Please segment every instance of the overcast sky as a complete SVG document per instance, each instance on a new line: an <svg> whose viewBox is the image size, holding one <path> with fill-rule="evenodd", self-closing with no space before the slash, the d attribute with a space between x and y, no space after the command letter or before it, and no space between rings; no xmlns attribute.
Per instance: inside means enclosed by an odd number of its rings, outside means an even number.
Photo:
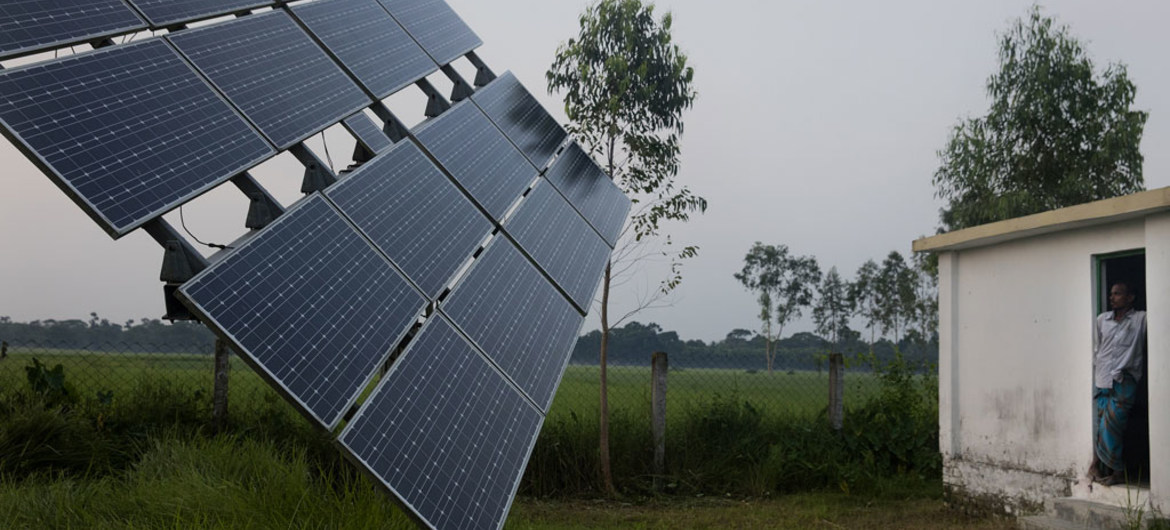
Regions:
<svg viewBox="0 0 1170 530"><path fill-rule="evenodd" d="M657 323L687 339L719 340L732 328L758 329L756 300L732 278L754 241L786 245L795 253L815 255L824 270L835 265L847 279L867 259L879 260L892 249L909 254L911 240L934 231L939 205L930 182L949 131L960 118L986 112L985 80L996 68L996 37L1014 18L1026 15L1029 3L1016 1L942 2L935 0L870 2L741 0L737 1L679 0L657 2L658 10L674 13L674 36L695 69L698 100L685 119L680 182L710 201L707 214L668 229L678 243L700 245L700 255L686 264L683 283L668 307L638 313L635 320ZM114 242L6 141L0 142L0 314L17 320L83 318L92 311L114 321L162 316L161 249L141 231ZM1146 188L1170 186L1170 66L1164 57L1170 41L1163 25L1170 17L1170 2L1110 2L1070 0L1044 3L1045 10L1082 39L1099 67L1123 61L1137 87L1137 108L1151 112L1142 142ZM479 53L497 73L509 69L563 121L560 102L545 92L544 76L559 43L575 35L582 2L557 0L448 0L485 42ZM186 224L200 238L228 242L241 231L247 203L229 184L185 207ZM253 171L286 204L297 198L301 168L285 154ZM642 279L623 286L613 300L619 313L659 280L663 271L650 268ZM330 155L340 167L353 145L338 127L327 135ZM395 108L414 103L405 95L390 103ZM784 334L810 328L802 321ZM322 151L319 137L308 145ZM178 226L177 212L166 217ZM586 329L598 327L593 315Z"/></svg>

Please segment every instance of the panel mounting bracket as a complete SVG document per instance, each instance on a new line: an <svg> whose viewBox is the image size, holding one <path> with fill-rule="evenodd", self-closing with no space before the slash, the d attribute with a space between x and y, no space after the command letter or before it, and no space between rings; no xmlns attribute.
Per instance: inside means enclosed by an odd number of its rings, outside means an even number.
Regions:
<svg viewBox="0 0 1170 530"><path fill-rule="evenodd" d="M437 117L450 108L451 105L425 77L415 83L428 97L428 102L424 115L429 118Z"/></svg>
<svg viewBox="0 0 1170 530"><path fill-rule="evenodd" d="M453 87L450 99L453 102L461 101L471 96L475 91L452 66L448 64L441 67L442 72L452 81Z"/></svg>
<svg viewBox="0 0 1170 530"><path fill-rule="evenodd" d="M475 87L479 88L485 86L495 79L496 75L492 71L480 57L473 51L466 53L467 58L475 67L477 71L474 83Z"/></svg>

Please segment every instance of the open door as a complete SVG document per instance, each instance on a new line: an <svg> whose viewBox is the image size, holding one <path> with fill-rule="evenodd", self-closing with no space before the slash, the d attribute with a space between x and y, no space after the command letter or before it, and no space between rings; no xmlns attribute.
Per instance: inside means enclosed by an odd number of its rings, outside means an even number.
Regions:
<svg viewBox="0 0 1170 530"><path fill-rule="evenodd" d="M1145 289L1146 277L1144 248L1126 252L1097 256L1097 315L1109 310L1108 293L1113 283L1123 280L1132 284L1135 296L1134 308L1142 311L1146 311L1146 296ZM1148 405L1147 365L1143 365L1142 370L1143 377L1139 382L1136 402L1126 429L1126 434L1123 442L1127 467L1127 481L1131 484L1149 485L1149 438ZM1148 365L1148 353L1144 360Z"/></svg>

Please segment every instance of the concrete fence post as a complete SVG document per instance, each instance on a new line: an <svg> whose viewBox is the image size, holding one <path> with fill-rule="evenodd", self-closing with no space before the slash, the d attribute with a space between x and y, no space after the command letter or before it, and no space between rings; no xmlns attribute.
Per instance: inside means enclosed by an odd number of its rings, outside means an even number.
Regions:
<svg viewBox="0 0 1170 530"><path fill-rule="evenodd" d="M212 421L212 428L214 432L221 432L226 426L228 411L228 391L230 367L230 350L226 342L217 338L215 343L214 358L213 416Z"/></svg>
<svg viewBox="0 0 1170 530"><path fill-rule="evenodd" d="M834 430L841 431L843 424L844 379L844 358L842 353L831 353L829 356L829 404L828 413L831 425Z"/></svg>
<svg viewBox="0 0 1170 530"><path fill-rule="evenodd" d="M652 356L651 387L652 427L652 435L654 447L653 476L653 490L660 493L663 489L663 481L665 474L665 446L666 424L666 399L668 364L666 352L654 352Z"/></svg>

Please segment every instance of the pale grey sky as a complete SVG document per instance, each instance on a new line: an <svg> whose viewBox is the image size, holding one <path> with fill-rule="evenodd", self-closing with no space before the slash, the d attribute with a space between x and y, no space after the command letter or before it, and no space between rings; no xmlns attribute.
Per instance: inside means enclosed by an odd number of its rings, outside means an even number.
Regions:
<svg viewBox="0 0 1170 530"><path fill-rule="evenodd" d="M733 328L758 329L756 301L732 279L753 241L788 245L795 253L816 255L825 270L834 265L848 278L865 259L880 260L892 248L909 254L910 241L935 229L938 206L930 181L947 134L960 117L983 114L987 106L983 83L996 66L996 35L1031 5L1020 1L940 2L936 0L874 2L673 0L657 2L658 9L673 11L676 42L686 51L695 70L699 98L686 120L680 181L711 201L707 214L668 230L679 243L700 245L700 256L689 262L671 306L638 314L636 320L656 322L688 339L718 340ZM0 314L19 320L81 318L94 311L115 321L163 314L159 247L140 231L113 242L8 143L0 140ZM1111 61L1123 61L1138 88L1137 107L1150 112L1142 147L1147 188L1170 186L1170 91L1170 69L1164 57L1170 38L1164 30L1170 4L1159 0L1124 2L1070 0L1045 3L1046 12L1072 28L1101 68ZM448 0L485 42L479 53L495 71L511 70L563 121L560 102L545 92L543 75L559 43L575 34L583 2L555 0ZM185 207L186 224L200 237L226 243L241 231L247 204L229 184ZM286 154L253 172L286 203L296 198L301 169ZM650 268L640 288L635 281L615 294L615 308L629 307L640 291L651 288L663 271ZM328 150L339 166L352 149L343 131L331 129ZM784 333L809 329L803 321ZM586 329L597 327L592 315ZM179 225L174 212L166 218Z"/></svg>

